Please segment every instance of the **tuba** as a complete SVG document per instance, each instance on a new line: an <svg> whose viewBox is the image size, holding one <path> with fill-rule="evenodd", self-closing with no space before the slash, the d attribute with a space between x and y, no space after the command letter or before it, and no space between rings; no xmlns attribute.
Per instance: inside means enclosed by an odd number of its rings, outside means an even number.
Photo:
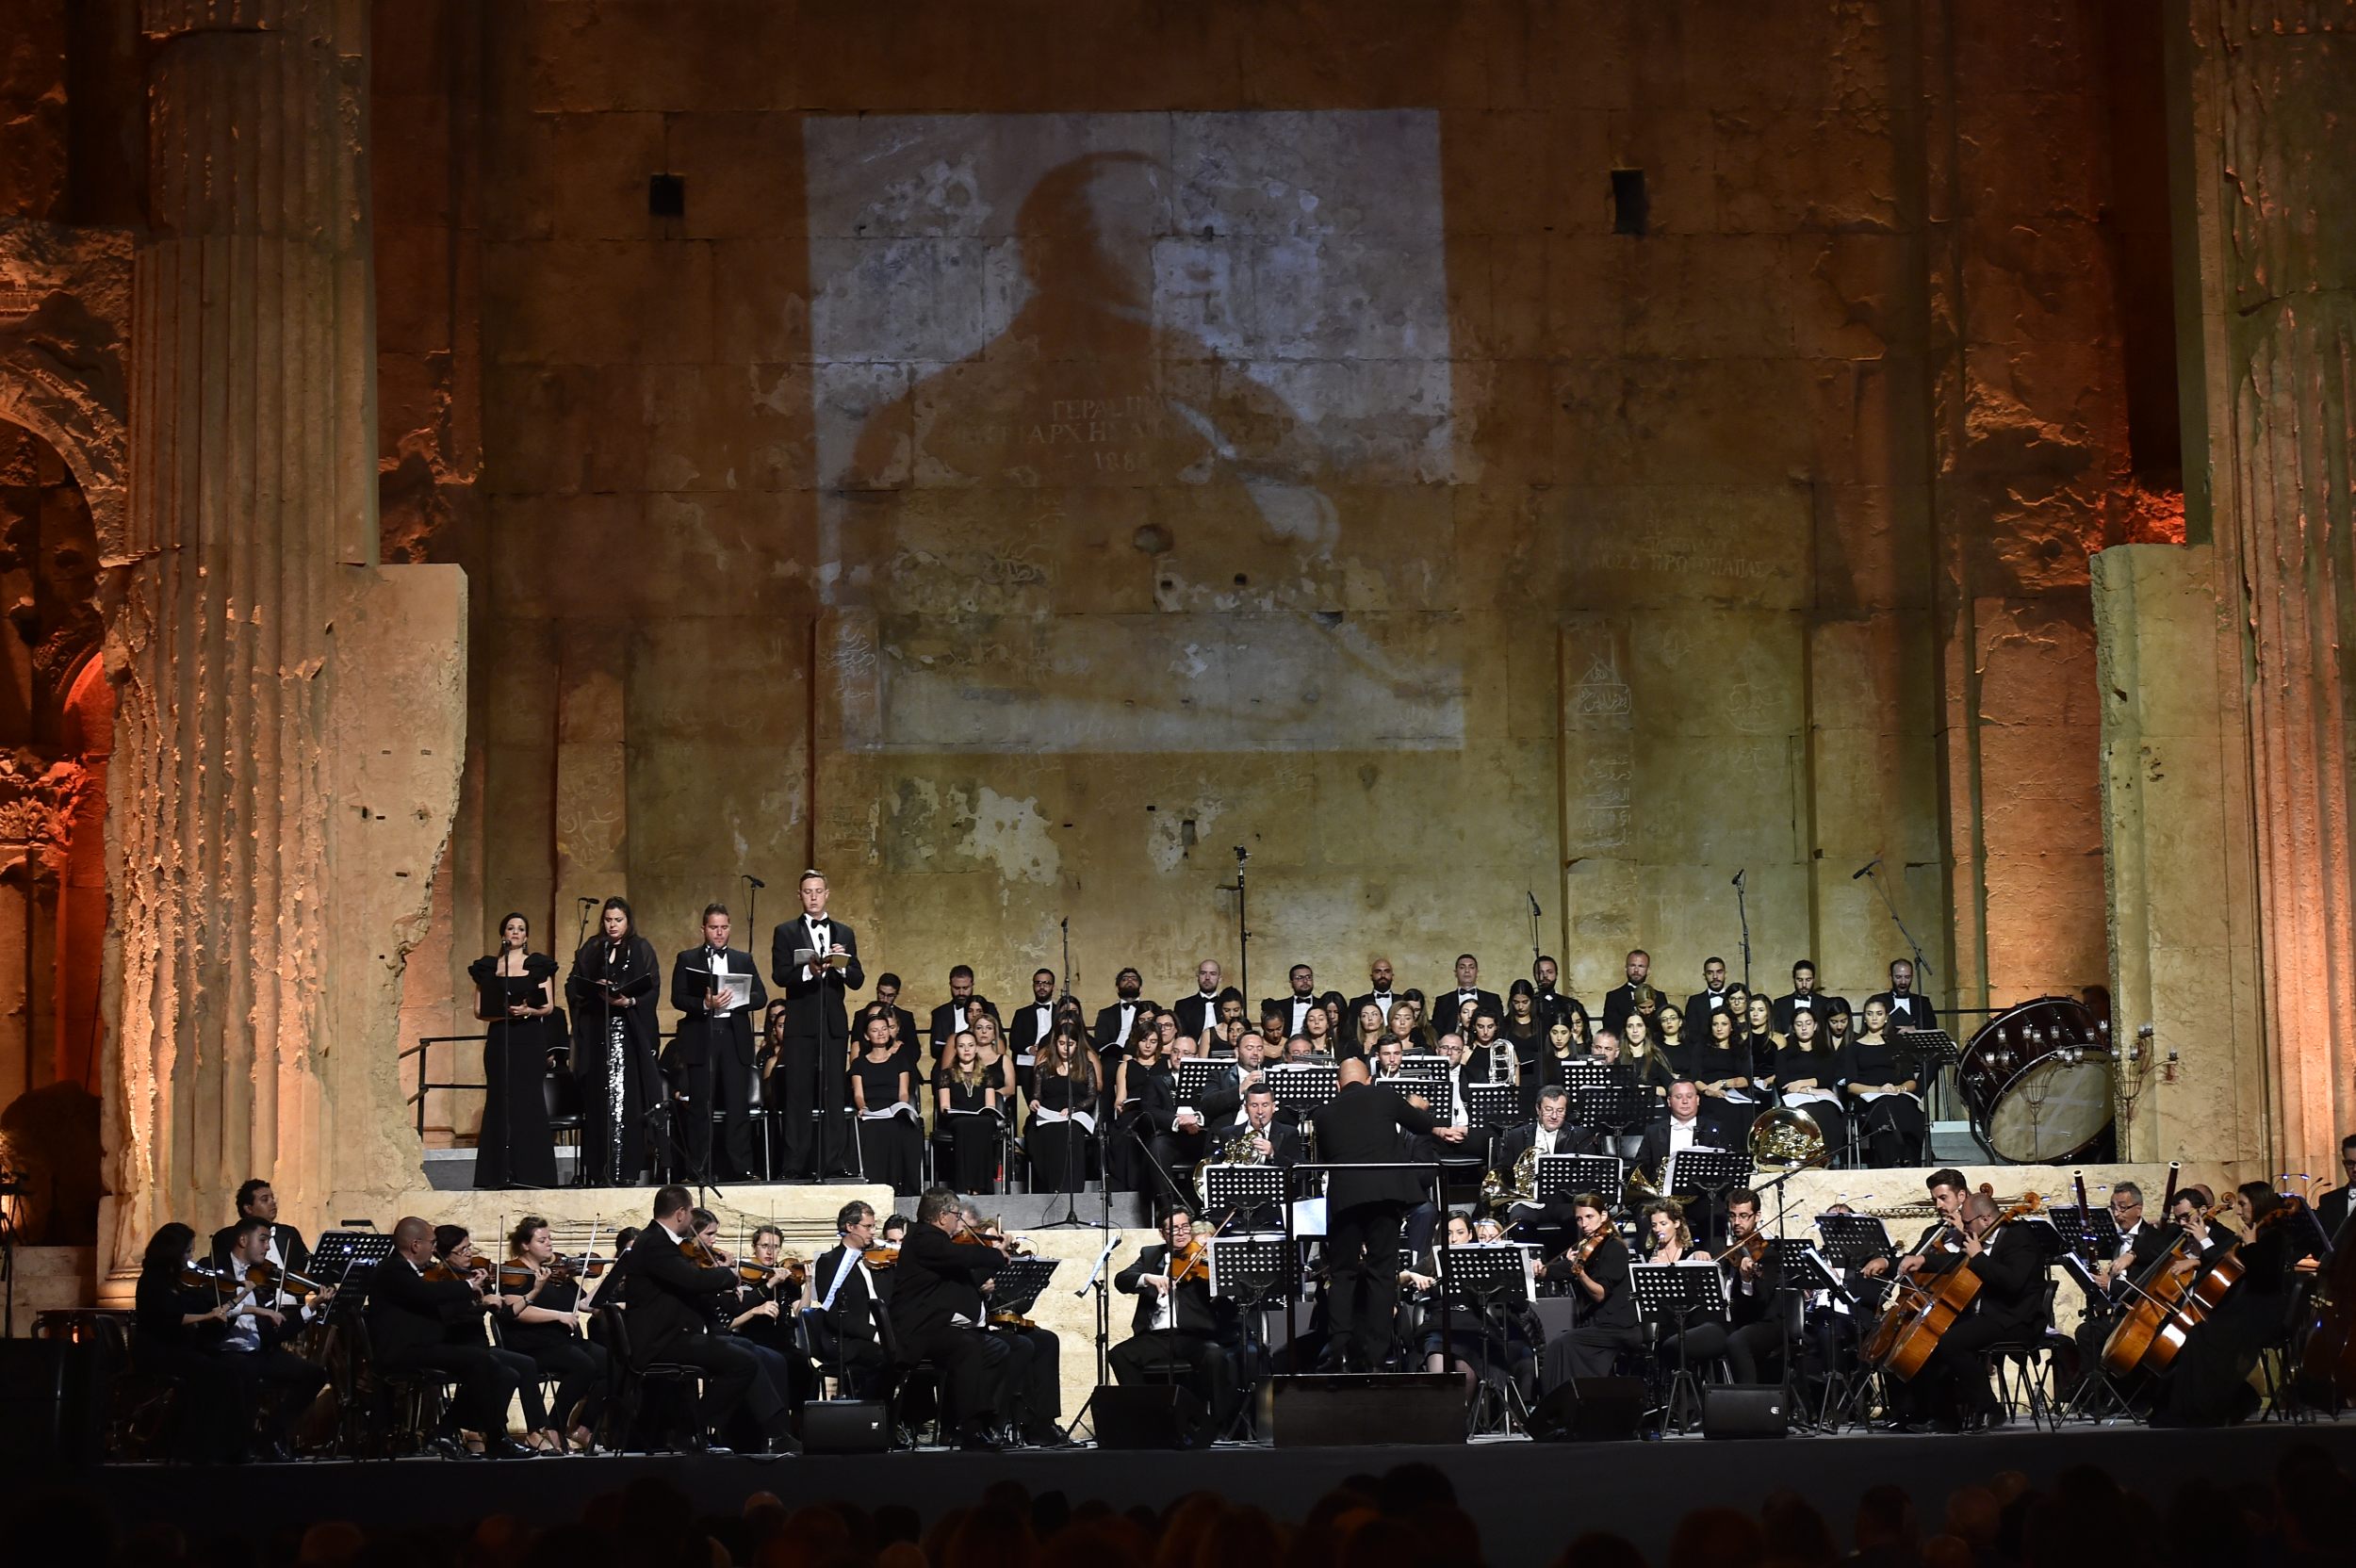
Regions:
<svg viewBox="0 0 2356 1568"><path fill-rule="evenodd" d="M1829 1155L1824 1135L1819 1124L1807 1112L1779 1106L1761 1115L1753 1125L1749 1139L1749 1155L1756 1166L1792 1169L1824 1165Z"/></svg>
<svg viewBox="0 0 2356 1568"><path fill-rule="evenodd" d="M1498 1171L1493 1169L1485 1174L1480 1187L1480 1200L1483 1208L1492 1212L1516 1204L1536 1202L1534 1191L1539 1153L1535 1142L1516 1158L1511 1175L1510 1186Z"/></svg>

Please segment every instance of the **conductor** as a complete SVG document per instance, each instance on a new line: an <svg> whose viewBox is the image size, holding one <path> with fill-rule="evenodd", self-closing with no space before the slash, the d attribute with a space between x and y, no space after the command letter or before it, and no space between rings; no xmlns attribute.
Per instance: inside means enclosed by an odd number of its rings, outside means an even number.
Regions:
<svg viewBox="0 0 2356 1568"><path fill-rule="evenodd" d="M854 929L827 914L828 885L824 874L810 869L803 874L798 886L804 915L774 928L771 977L782 988L787 1005L784 1036L776 1078L780 1091L774 1099L784 1110L783 1166L789 1176L825 1174L824 1168L847 1161L847 1149L833 1142L844 1099L843 1073L849 1042L846 994L865 987ZM812 1159L812 1119L822 1105L826 1113Z"/></svg>
<svg viewBox="0 0 2356 1568"><path fill-rule="evenodd" d="M1332 1284L1329 1316L1334 1356L1340 1370L1376 1371L1384 1368L1392 1348L1402 1217L1424 1198L1423 1181L1410 1169L1333 1170L1328 1174L1328 1250ZM1428 1110L1386 1086L1375 1085L1364 1058L1350 1058L1339 1064L1336 1098L1313 1113L1318 1148L1331 1166L1401 1164L1406 1158L1406 1134L1425 1134L1451 1142L1463 1139L1463 1129L1438 1127Z"/></svg>

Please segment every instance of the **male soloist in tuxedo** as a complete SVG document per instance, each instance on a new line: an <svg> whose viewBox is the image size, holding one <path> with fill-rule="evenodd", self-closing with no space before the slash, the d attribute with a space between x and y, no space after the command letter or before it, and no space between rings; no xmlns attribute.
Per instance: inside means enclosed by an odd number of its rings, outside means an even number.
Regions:
<svg viewBox="0 0 2356 1568"><path fill-rule="evenodd" d="M783 988L787 1003L785 1037L774 1080L782 1089L775 1098L784 1111L783 1165L788 1175L818 1173L821 1164L845 1165L849 1157L840 1112L847 1095L843 1076L849 1042L846 996L866 985L854 930L827 913L828 885L821 872L806 870L799 883L803 916L777 926L772 938L772 978ZM812 1158L812 1114L822 1105L826 1113ZM796 963L795 955L808 951L813 962ZM829 956L843 963L839 969L824 960Z"/></svg>
<svg viewBox="0 0 2356 1568"><path fill-rule="evenodd" d="M671 985L671 1003L682 1018L666 1054L679 1072L686 1102L680 1132L688 1169L698 1181L712 1176L712 1116L716 1110L723 1118L722 1155L718 1178L724 1181L760 1179L754 1168L751 1133L757 1074L757 1052L753 1020L767 1004L767 994L749 953L730 949L731 919L726 906L714 902L703 910L703 943L676 956ZM734 1005L727 976L742 976L749 985L749 1004Z"/></svg>
<svg viewBox="0 0 2356 1568"><path fill-rule="evenodd" d="M1163 1380L1153 1369L1159 1364L1181 1363L1207 1394L1208 1418L1190 1437L1194 1446L1206 1446L1224 1431L1242 1404L1235 1364L1221 1340L1226 1303L1211 1297L1206 1274L1172 1282L1172 1260L1186 1261L1193 1243L1190 1214L1178 1208L1163 1221L1164 1244L1144 1247L1133 1263L1114 1277L1118 1290L1137 1297L1131 1337L1110 1348L1107 1358L1120 1384L1135 1387Z"/></svg>
<svg viewBox="0 0 2356 1568"><path fill-rule="evenodd" d="M1116 978L1117 1001L1100 1011L1095 1019L1092 1034L1093 1044L1101 1054L1109 1059L1124 1053L1137 1029L1144 1009L1153 1004L1142 998L1141 973L1134 968L1123 968Z"/></svg>

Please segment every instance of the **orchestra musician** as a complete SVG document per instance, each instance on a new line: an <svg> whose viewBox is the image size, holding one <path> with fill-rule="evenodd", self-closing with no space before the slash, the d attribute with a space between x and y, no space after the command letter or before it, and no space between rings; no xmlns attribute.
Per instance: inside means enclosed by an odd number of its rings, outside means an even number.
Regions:
<svg viewBox="0 0 2356 1568"><path fill-rule="evenodd" d="M179 1392L170 1406L170 1426L163 1435L168 1454L184 1462L237 1462L249 1457L253 1432L252 1386L219 1352L236 1294L204 1279L194 1267L194 1230L176 1220L160 1226L145 1248L135 1293L133 1364L146 1375L175 1380Z"/></svg>
<svg viewBox="0 0 2356 1568"><path fill-rule="evenodd" d="M1587 1191L1573 1198L1576 1235L1562 1255L1535 1266L1540 1277L1569 1281L1575 1305L1575 1327L1567 1333L1557 1336L1546 1346L1540 1384L1547 1393L1575 1378L1609 1376L1622 1351L1639 1348L1644 1341L1630 1288L1628 1250L1612 1225L1601 1195Z"/></svg>
<svg viewBox="0 0 2356 1568"><path fill-rule="evenodd" d="M371 1355L382 1370L431 1372L455 1382L459 1394L452 1413L460 1429L481 1433L484 1455L495 1458L523 1458L534 1452L507 1434L507 1406L535 1371L527 1356L494 1350L483 1338L483 1303L480 1271L436 1261L437 1229L419 1217L409 1216L395 1224L392 1252L370 1273L366 1315ZM544 1427L535 1382L526 1409L529 1430ZM471 1254L463 1231L441 1238L463 1260ZM439 1436L431 1445L448 1457L457 1457L455 1446Z"/></svg>
<svg viewBox="0 0 2356 1568"><path fill-rule="evenodd" d="M1393 1342L1402 1216L1424 1200L1424 1184L1415 1173L1401 1169L1357 1171L1337 1168L1328 1172L1329 1318L1332 1335L1331 1349L1343 1370L1380 1371L1387 1365ZM1313 1122L1321 1156L1332 1167L1400 1162L1403 1133L1463 1136L1458 1129L1438 1130L1432 1115L1388 1086L1374 1083L1363 1059L1340 1063L1335 1098L1314 1112Z"/></svg>
<svg viewBox="0 0 2356 1568"><path fill-rule="evenodd" d="M1646 1204L1643 1212L1643 1241L1646 1248L1645 1263L1654 1266L1715 1266L1708 1251L1698 1249L1685 1217L1683 1206L1674 1199L1660 1199ZM1665 1368L1701 1370L1726 1352L1728 1329L1725 1322L1706 1319L1677 1328L1662 1321L1655 1344L1659 1364Z"/></svg>
<svg viewBox="0 0 2356 1568"><path fill-rule="evenodd" d="M229 1277L243 1283L231 1301L225 1331L215 1348L239 1382L239 1409L248 1415L260 1412L263 1457L281 1460L290 1458L296 1424L330 1380L326 1370L288 1348L310 1323L323 1316L336 1291L331 1285L299 1301L285 1289L286 1282L269 1257L275 1227L258 1216L249 1216L233 1228Z"/></svg>
<svg viewBox="0 0 2356 1568"><path fill-rule="evenodd" d="M1422 1367L1434 1374L1448 1370L1451 1361L1471 1392L1486 1367L1502 1370L1528 1398L1534 1395L1536 1380L1535 1345L1541 1334L1526 1303L1512 1309L1501 1303L1476 1302L1458 1293L1449 1304L1453 1312L1444 1312L1440 1297L1441 1261L1435 1250L1427 1246L1400 1274L1401 1283L1416 1292L1423 1311L1419 1351ZM1449 1213L1442 1245L1453 1249L1497 1244L1499 1236L1479 1234L1475 1222L1462 1211Z"/></svg>
<svg viewBox="0 0 2356 1568"><path fill-rule="evenodd" d="M1263 1078L1249 1087L1232 1121L1214 1123L1209 1143L1215 1162L1239 1149L1242 1163L1289 1168L1303 1157L1301 1131L1278 1118L1273 1086ZM1233 1217L1235 1228L1243 1231L1276 1228L1283 1224L1276 1204L1259 1204L1250 1213ZM1229 1214L1213 1214L1212 1219L1226 1224Z"/></svg>
<svg viewBox="0 0 2356 1568"><path fill-rule="evenodd" d="M1009 1438L1028 1447L1059 1447L1070 1446L1061 1429L1060 1339L1053 1331L1000 1307L993 1299L998 1282L994 1278L979 1287L990 1333L1012 1341L1000 1406ZM963 1233L968 1240L997 1247L1005 1258L1015 1258L1024 1250L1021 1238L997 1235L997 1221L985 1218L977 1205L969 1200L960 1204ZM1080 1037L1075 1025L1071 1032L1075 1040Z"/></svg>
<svg viewBox="0 0 2356 1568"><path fill-rule="evenodd" d="M677 1068L685 1092L684 1125L679 1131L688 1170L700 1178L712 1171L713 1114L722 1118L720 1181L758 1180L750 1137L757 1096L757 1058L753 1021L756 1010L767 1007L768 997L750 954L728 947L732 920L725 904L707 904L701 919L702 943L676 955L671 983L671 1004L681 1020L665 1054L666 1067ZM742 976L749 987L749 1003L738 1005L728 985L729 976Z"/></svg>
<svg viewBox="0 0 2356 1568"><path fill-rule="evenodd" d="M1726 1199L1728 1242L1718 1262L1728 1273L1728 1328L1725 1353L1736 1383L1760 1383L1762 1369L1777 1362L1784 1350L1784 1331L1777 1298L1783 1278L1777 1254L1761 1233L1760 1198L1755 1190L1743 1187L1730 1192Z"/></svg>
<svg viewBox="0 0 2356 1568"><path fill-rule="evenodd" d="M1668 1156L1687 1150L1724 1151L1731 1145L1724 1127L1705 1109L1699 1087L1692 1079L1678 1079L1671 1084L1664 1115L1648 1124L1644 1133L1636 1161L1656 1182L1661 1179Z"/></svg>
<svg viewBox="0 0 2356 1568"><path fill-rule="evenodd" d="M714 1298L713 1330L748 1345L761 1363L761 1376L787 1408L790 1418L815 1391L815 1374L810 1360L791 1334L789 1312L803 1291L794 1275L794 1265L782 1257L782 1233L774 1225L761 1225L752 1235L750 1262L740 1265L717 1245L718 1218L699 1207L693 1211L696 1241L722 1267L736 1266L739 1282L735 1298ZM754 1423L749 1399L733 1415L731 1436L746 1446L757 1446L765 1434Z"/></svg>
<svg viewBox="0 0 2356 1568"><path fill-rule="evenodd" d="M2208 1427L2237 1423L2256 1413L2260 1396L2250 1380L2261 1354L2284 1338L2299 1260L2314 1250L2314 1218L2262 1181L2242 1184L2233 1195L2250 1216L2248 1230L2231 1250L2240 1269L2240 1279L2209 1314L2191 1328L2160 1388L2151 1420L2155 1427Z"/></svg>
<svg viewBox="0 0 2356 1568"><path fill-rule="evenodd" d="M1143 1247L1134 1261L1115 1276L1116 1289L1137 1297L1130 1337L1111 1347L1107 1357L1118 1382L1124 1386L1141 1386L1163 1380L1153 1371L1157 1363L1181 1363L1206 1394L1207 1415L1190 1437L1191 1446L1207 1446L1228 1429L1243 1403L1235 1366L1225 1342L1232 1331L1233 1304L1210 1295L1207 1244L1195 1242L1190 1213L1174 1207L1162 1222L1163 1244Z"/></svg>
<svg viewBox="0 0 2356 1568"><path fill-rule="evenodd" d="M270 1226L265 1260L271 1267L307 1275L312 1257L303 1237L296 1228L279 1221L279 1205L270 1182L256 1178L242 1182L236 1194L237 1219L212 1233L208 1252L216 1268L225 1272L231 1267L230 1254L239 1230L248 1219L260 1219ZM284 1307L294 1298L281 1290L270 1304Z"/></svg>
<svg viewBox="0 0 2356 1568"><path fill-rule="evenodd" d="M1149 1092L1142 1105L1142 1116L1149 1132L1151 1154L1167 1177L1174 1180L1200 1161L1203 1155L1205 1119L1198 1107L1179 1102L1176 1074L1178 1063L1197 1054L1195 1039L1186 1033L1177 1033L1170 1041L1169 1087L1166 1099Z"/></svg>
<svg viewBox="0 0 2356 1568"><path fill-rule="evenodd" d="M848 1038L847 995L866 985L854 928L828 913L829 884L824 874L813 868L803 873L796 887L804 911L799 918L780 923L772 931L771 979L782 988L788 1004L785 1038L772 1082L780 1091L771 1098L783 1110L782 1169L790 1176L816 1173L820 1165L844 1163L851 1151L833 1142L839 1109L845 1098L840 1062ZM813 1120L821 1107L826 1112L813 1147ZM794 961L801 951L812 955L808 964Z"/></svg>
<svg viewBox="0 0 2356 1568"><path fill-rule="evenodd" d="M446 1223L434 1228L434 1254L440 1268L464 1280L476 1294L472 1308L446 1313L446 1337L450 1343L466 1348L490 1344L491 1354L505 1364L517 1381L517 1400L524 1417L525 1446L534 1452L563 1451L563 1443L548 1418L544 1393L530 1357L492 1337L491 1327L499 1308L493 1261L476 1247L466 1227Z"/></svg>
<svg viewBox="0 0 2356 1568"><path fill-rule="evenodd" d="M1560 1084L1548 1084L1538 1091L1535 1121L1511 1129L1500 1138L1494 1161L1495 1168L1509 1174L1517 1168L1523 1155L1534 1148L1540 1156L1593 1153L1596 1135L1569 1122L1569 1091ZM1516 1201L1507 1208L1507 1219L1511 1224L1546 1231L1569 1229L1573 1223L1571 1196L1560 1193L1545 1202Z"/></svg>
<svg viewBox="0 0 2356 1568"><path fill-rule="evenodd" d="M2339 1154L2343 1169L2343 1184L2321 1194L2315 1203L2316 1217L2327 1238L2335 1243L2349 1213L2351 1194L2356 1194L2356 1135L2350 1135L2340 1140Z"/></svg>
<svg viewBox="0 0 2356 1568"><path fill-rule="evenodd" d="M903 1363L929 1360L941 1368L947 1423L953 1425L958 1448L994 1452L1004 1447L992 1431L996 1416L1010 1411L1013 1391L1006 1386L1017 1342L1012 1336L989 1332L981 1288L1002 1268L1006 1258L999 1247L958 1239L966 1229L957 1193L938 1184L922 1193L914 1222L901 1241L888 1309Z"/></svg>
<svg viewBox="0 0 2356 1568"><path fill-rule="evenodd" d="M876 1216L870 1204L854 1200L837 1213L838 1243L811 1262L808 1282L815 1309L807 1315L812 1350L821 1365L831 1367L847 1391L859 1398L877 1398L890 1384L890 1364L875 1317L888 1298L897 1249L878 1248Z"/></svg>
<svg viewBox="0 0 2356 1568"><path fill-rule="evenodd" d="M1946 1329L1915 1378L1894 1385L1895 1411L1884 1429L1916 1430L1925 1424L1941 1430L1958 1429L1959 1418L2001 1426L2007 1414L1994 1400L1978 1356L1989 1345L2037 1338L2046 1327L2044 1307L2045 1262L2040 1243L2027 1227L1999 1224L2000 1210L1991 1196L1974 1192L1964 1198L1960 1266L1979 1275L1980 1288L1959 1317ZM1958 1396L1969 1406L1957 1413Z"/></svg>
<svg viewBox="0 0 2356 1568"><path fill-rule="evenodd" d="M744 1406L764 1435L768 1452L799 1452L791 1431L791 1413L752 1346L712 1331L714 1302L735 1298L742 1281L734 1268L703 1265L687 1253L695 1237L695 1208L689 1188L673 1184L655 1193L650 1222L634 1239L622 1282L631 1356L639 1368L660 1362L695 1365L703 1374L695 1443L709 1451L728 1452L720 1437L739 1406Z"/></svg>
<svg viewBox="0 0 2356 1568"><path fill-rule="evenodd" d="M576 1451L590 1451L602 1408L613 1391L614 1374L610 1350L582 1337L580 1319L588 1294L578 1267L559 1266L548 1222L539 1216L525 1216L510 1233L510 1263L499 1270L497 1293L503 1318L502 1346L532 1360L536 1378L558 1378L548 1433L533 1433L535 1444L547 1452L565 1452L567 1440Z"/></svg>

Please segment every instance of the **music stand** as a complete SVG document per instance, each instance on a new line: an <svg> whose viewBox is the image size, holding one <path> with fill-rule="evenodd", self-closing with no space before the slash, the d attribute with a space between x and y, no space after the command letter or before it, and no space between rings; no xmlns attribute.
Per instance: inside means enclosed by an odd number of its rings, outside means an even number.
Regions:
<svg viewBox="0 0 2356 1568"><path fill-rule="evenodd" d="M355 1275L366 1275L392 1254L394 1239L390 1233L348 1231L329 1231L319 1237L310 1256L307 1276L324 1284L345 1285L351 1282Z"/></svg>
<svg viewBox="0 0 2356 1568"><path fill-rule="evenodd" d="M1677 1335L1678 1363L1662 1407L1661 1429L1664 1433L1674 1425L1682 1432L1691 1426L1677 1426L1679 1414L1689 1403L1697 1414L1700 1407L1699 1386L1687 1359L1685 1334L1694 1323L1726 1320L1726 1288L1724 1272L1716 1267L1641 1264L1630 1266L1631 1291L1641 1320L1672 1329Z"/></svg>
<svg viewBox="0 0 2356 1568"><path fill-rule="evenodd" d="M1747 1184L1756 1169L1747 1152L1690 1149L1670 1154L1664 1164L1661 1187L1664 1195L1675 1198L1681 1193L1698 1194L1702 1199L1703 1226L1694 1229L1696 1234L1717 1235L1711 1221L1717 1203L1727 1190Z"/></svg>
<svg viewBox="0 0 2356 1568"><path fill-rule="evenodd" d="M1481 1083L1465 1086L1464 1092L1469 1128L1499 1130L1522 1121L1517 1086L1509 1083Z"/></svg>
<svg viewBox="0 0 2356 1568"><path fill-rule="evenodd" d="M1526 1306L1531 1298L1533 1266L1538 1249L1527 1244L1446 1246L1445 1270L1454 1295L1479 1315L1481 1360L1480 1381L1488 1384L1494 1372L1490 1327L1495 1326L1497 1342L1509 1340L1507 1318L1513 1306ZM1508 1367L1503 1380L1507 1396L1502 1408L1502 1434L1511 1436L1527 1420L1527 1410L1519 1410L1521 1396ZM1444 1364L1453 1360L1454 1346L1442 1344Z"/></svg>
<svg viewBox="0 0 2356 1568"><path fill-rule="evenodd" d="M1023 1315L1052 1281L1061 1260L1031 1256L1008 1258L992 1277L992 1287L987 1309L991 1317Z"/></svg>
<svg viewBox="0 0 2356 1568"><path fill-rule="evenodd" d="M2063 1252L2090 1261L2117 1257L2121 1238L2115 1218L2107 1207L2089 1204L2083 1208L2073 1204L2053 1206L2040 1217L2051 1224L2060 1238Z"/></svg>
<svg viewBox="0 0 2356 1568"><path fill-rule="evenodd" d="M1203 1171L1203 1192L1200 1195L1207 1216L1217 1217L1239 1210L1252 1219L1244 1229L1260 1229L1256 1217L1264 1212L1273 1213L1284 1200L1284 1184L1282 1170L1272 1164L1257 1166L1235 1165L1212 1165Z"/></svg>
<svg viewBox="0 0 2356 1568"><path fill-rule="evenodd" d="M1572 1100L1571 1119L1580 1126L1607 1131L1616 1139L1648 1120L1656 1102L1654 1095L1612 1064L1588 1061L1565 1064L1564 1082Z"/></svg>
<svg viewBox="0 0 2356 1568"><path fill-rule="evenodd" d="M1236 1065L1233 1058L1216 1059L1190 1057L1178 1063L1175 1075L1177 1102L1180 1105L1192 1107L1200 1114L1203 1102L1215 1077L1224 1077L1233 1071Z"/></svg>
<svg viewBox="0 0 2356 1568"><path fill-rule="evenodd" d="M1315 1109L1333 1101L1338 1088L1338 1065L1331 1063L1294 1063L1267 1068L1265 1080L1270 1086L1279 1109L1293 1112L1297 1123L1306 1121Z"/></svg>
<svg viewBox="0 0 2356 1568"><path fill-rule="evenodd" d="M1297 1252L1283 1235L1218 1235L1207 1243L1210 1267L1209 1291L1213 1298L1235 1301L1243 1333L1241 1364L1257 1378L1268 1370L1264 1337L1266 1305L1272 1301L1291 1301L1297 1297ZM1265 1174L1274 1179L1272 1185L1280 1202L1284 1184L1282 1170L1271 1168L1233 1168L1240 1174ZM1251 1431L1252 1401L1245 1400L1228 1431Z"/></svg>
<svg viewBox="0 0 2356 1568"><path fill-rule="evenodd" d="M1876 1257L1890 1257L1895 1250L1879 1217L1859 1214L1818 1215L1815 1224L1824 1240L1822 1250L1836 1268L1854 1269Z"/></svg>
<svg viewBox="0 0 2356 1568"><path fill-rule="evenodd" d="M1855 1310L1859 1302L1841 1282L1835 1266L1817 1244L1803 1236L1772 1237L1770 1245L1777 1271L1778 1289L1797 1291L1803 1303L1812 1295L1824 1294ZM1801 1366L1791 1337L1792 1320L1788 1308L1777 1306L1785 1334L1784 1362L1788 1409L1804 1413L1807 1410ZM1815 1416L1808 1423L1812 1429L1826 1430L1837 1389L1845 1399L1848 1380L1835 1356L1826 1354L1824 1396ZM1808 1331L1804 1307L1799 1316L1801 1333Z"/></svg>
<svg viewBox="0 0 2356 1568"><path fill-rule="evenodd" d="M1919 1069L1911 1075L1922 1087L1926 1111L1934 1099L1930 1091L1936 1083L1940 1090L1939 1098L1943 1104L1951 1099L1952 1091L1947 1070L1958 1064L1961 1053L1953 1036L1941 1029L1899 1027L1892 1034L1891 1044L1899 1054L1914 1055ZM1927 1076L1920 1070L1924 1067L1931 1069Z"/></svg>
<svg viewBox="0 0 2356 1568"><path fill-rule="evenodd" d="M1539 1156L1533 1194L1541 1203L1564 1196L1592 1191L1603 1199L1607 1206L1615 1203L1626 1181L1626 1162L1613 1156L1552 1154Z"/></svg>

